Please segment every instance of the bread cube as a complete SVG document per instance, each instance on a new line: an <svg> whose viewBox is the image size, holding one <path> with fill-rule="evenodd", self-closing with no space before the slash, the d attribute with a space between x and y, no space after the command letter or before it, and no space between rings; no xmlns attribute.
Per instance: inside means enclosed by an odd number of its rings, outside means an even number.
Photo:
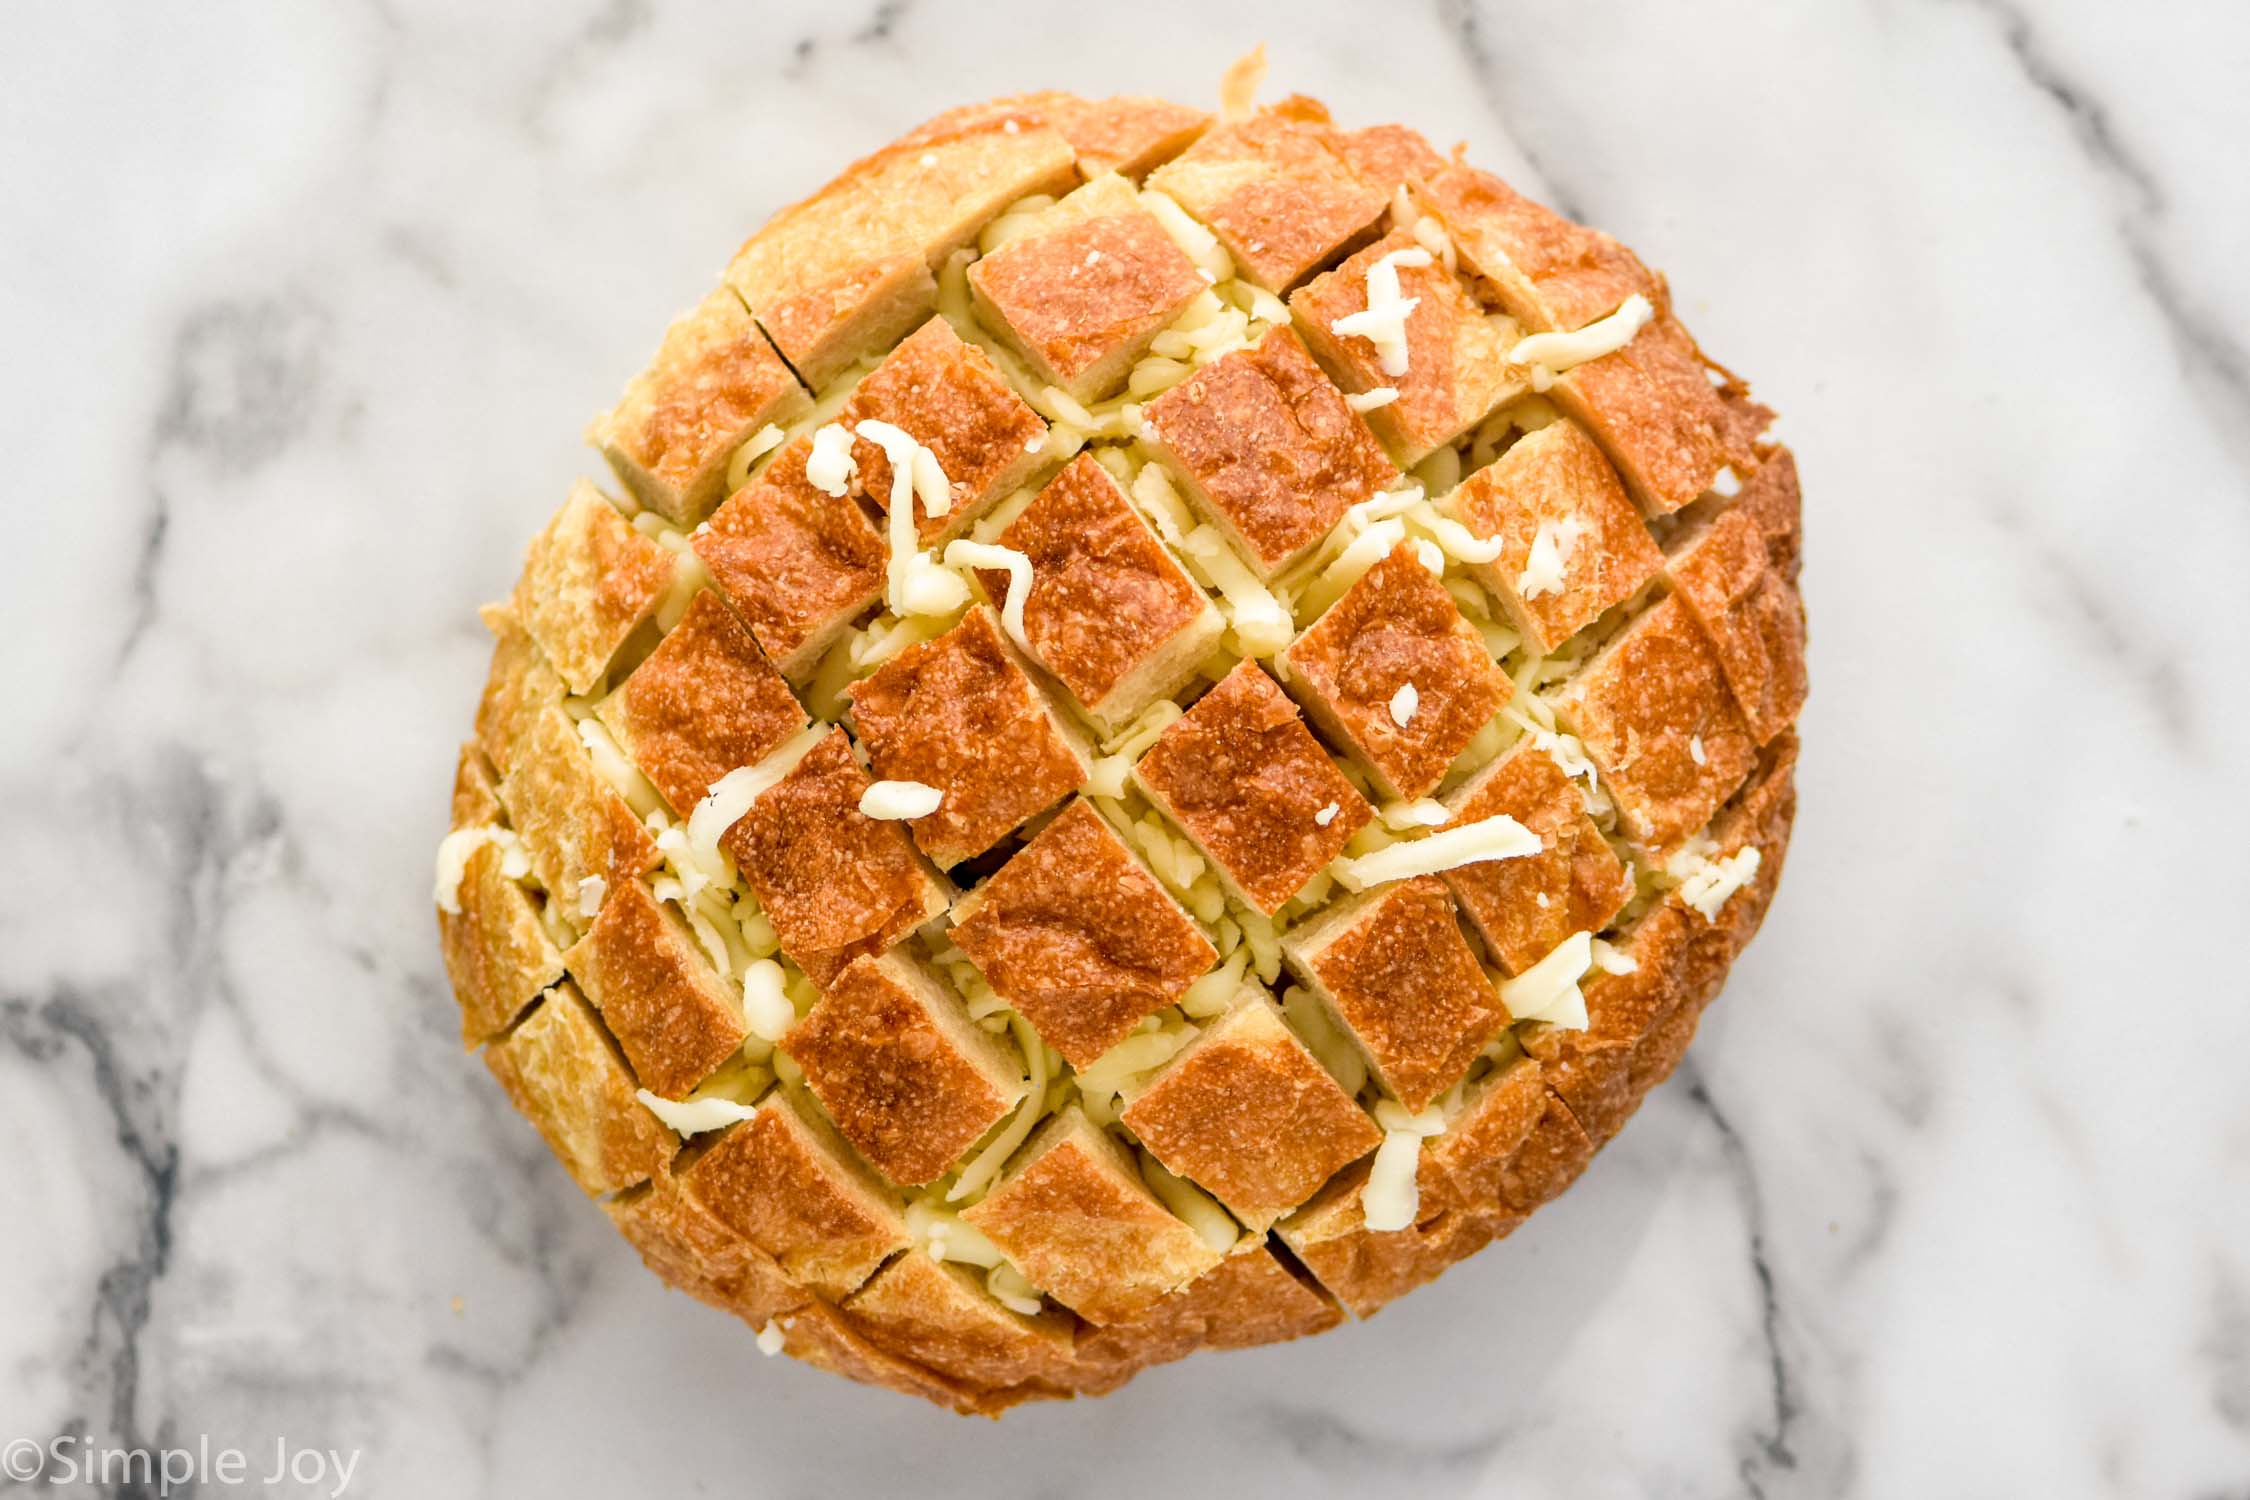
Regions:
<svg viewBox="0 0 2250 1500"><path fill-rule="evenodd" d="M1689 921L1679 908L1660 904L1649 909L1616 946L1638 966L1624 975L1595 970L1581 982L1589 1024L1583 1031L1533 1026L1524 1040L1526 1052L1540 1061L1545 1081L1597 1145L1611 1138L1636 1109L1640 1096L1632 1087L1635 1060L1643 1044L1663 1026L1684 997L1678 979L1682 951L1689 938Z"/></svg>
<svg viewBox="0 0 2250 1500"><path fill-rule="evenodd" d="M757 763L807 726L807 716L783 678L760 651L747 627L711 591L697 593L679 622L598 709L596 715L676 813L686 818L727 772Z"/></svg>
<svg viewBox="0 0 2250 1500"><path fill-rule="evenodd" d="M1374 565L1281 654L1293 695L1330 740L1352 750L1387 797L1419 798L1436 788L1453 761L1508 700L1513 688L1440 580L1421 563L1413 547L1402 543Z"/></svg>
<svg viewBox="0 0 2250 1500"><path fill-rule="evenodd" d="M1681 509L1710 489L1723 465L1746 470L1753 459L1707 373L1707 366L1694 340L1661 303L1657 317L1617 351L1574 367L1556 379L1550 398L1598 440L1641 509L1653 517Z"/></svg>
<svg viewBox="0 0 2250 1500"><path fill-rule="evenodd" d="M592 485L581 480L528 550L524 569L512 599L512 610L570 691L584 694L602 679L613 656L659 603L672 584L677 558L634 527Z"/></svg>
<svg viewBox="0 0 2250 1500"><path fill-rule="evenodd" d="M1070 1364L1073 1326L1068 1315L1047 1309L1028 1317L1001 1304L984 1289L980 1275L955 1264L937 1262L925 1254L911 1253L894 1258L870 1282L840 1305L847 1322L871 1343L977 1390L1001 1390L1033 1380L1061 1383Z"/></svg>
<svg viewBox="0 0 2250 1500"><path fill-rule="evenodd" d="M748 1036L737 989L717 973L685 921L637 880L627 880L609 892L586 935L565 953L565 963L618 1041L643 1087L670 1100L682 1098L734 1056Z"/></svg>
<svg viewBox="0 0 2250 1500"><path fill-rule="evenodd" d="M1599 652L1565 685L1555 701L1556 714L1582 741L1614 803L1623 830L1646 849L1666 852L1704 825L1748 775L1756 760L1756 747L1727 688L1712 648L1681 599L1672 595L1644 613Z"/></svg>
<svg viewBox="0 0 2250 1500"><path fill-rule="evenodd" d="M670 1130L637 1101L635 1080L611 1038L574 985L566 980L556 986L515 1030L484 1048L484 1061L520 1112L531 1121L580 1187L590 1195L613 1194L661 1171L678 1143Z"/></svg>
<svg viewBox="0 0 2250 1500"><path fill-rule="evenodd" d="M758 1104L755 1116L720 1133L680 1175L691 1192L719 1220L767 1253L787 1274L825 1297L839 1300L863 1284L889 1256L910 1245L898 1197L838 1137L833 1127L790 1091L775 1088Z"/></svg>
<svg viewBox="0 0 2250 1500"><path fill-rule="evenodd" d="M1576 424L1564 418L1524 435L1489 465L1476 471L1440 502L1440 508L1482 539L1499 539L1502 549L1492 563L1472 565L1470 570L1495 597L1532 650L1546 655L1610 608L1630 598L1662 568L1663 557L1598 445ZM1547 573L1547 548L1559 566ZM1542 553L1539 567L1532 566L1536 549Z"/></svg>
<svg viewBox="0 0 2250 1500"><path fill-rule="evenodd" d="M941 136L970 126L1014 120L1019 128L1042 126L1059 132L1076 152L1078 172L1087 179L1114 172L1136 180L1192 142L1210 124L1210 114L1166 100L1147 96L1111 96L1092 100L1057 90L1041 90L997 98L945 111L905 138L909 145L927 135Z"/></svg>
<svg viewBox="0 0 2250 1500"><path fill-rule="evenodd" d="M1415 177L1428 177L1444 170L1448 163L1419 131L1394 123L1337 132L1330 140L1333 148L1361 180L1376 188L1389 197Z"/></svg>
<svg viewBox="0 0 2250 1500"><path fill-rule="evenodd" d="M781 1046L803 1070L807 1084L847 1139L892 1181L915 1187L937 1179L1019 1102L1027 1089L1020 1062L1011 1050L972 1024L961 1001L931 969L902 949L857 959L830 984L822 999L790 1031Z"/></svg>
<svg viewBox="0 0 2250 1500"><path fill-rule="evenodd" d="M1271 1250L1256 1242L1234 1250L1202 1276L1130 1320L1082 1330L1076 1344L1074 1389L1083 1394L1102 1394L1117 1388L1142 1368L1183 1358L1201 1348L1231 1349L1284 1341L1328 1331L1341 1321L1340 1311L1314 1286L1282 1264Z"/></svg>
<svg viewBox="0 0 2250 1500"><path fill-rule="evenodd" d="M456 894L457 913L438 912L443 959L461 1010L463 1043L471 1049L510 1026L543 992L564 976L563 960L549 936L532 892L503 873L504 851L488 842L475 849L467 859ZM496 788L474 744L465 744L458 759L452 826L455 830L494 825L503 815Z"/></svg>
<svg viewBox="0 0 2250 1500"><path fill-rule="evenodd" d="M1182 991L1216 962L1218 954L1202 930L1145 868L1091 803L1075 799L991 877L956 904L951 935L1001 996L1074 1066L1084 1068L1127 1037L1145 1017L1176 1001Z"/></svg>
<svg viewBox="0 0 2250 1500"><path fill-rule="evenodd" d="M697 524L723 496L728 465L735 450L768 424L787 426L810 409L808 397L733 290L721 286L669 327L652 365L630 383L618 405L595 422L588 435L639 502L684 527Z"/></svg>
<svg viewBox="0 0 2250 1500"><path fill-rule="evenodd" d="M1280 294L1369 234L1389 204L1387 191L1361 179L1331 145L1335 132L1323 125L1268 111L1251 120L1217 126L1149 177L1148 186L1167 193L1214 232L1246 278L1269 291Z"/></svg>
<svg viewBox="0 0 2250 1500"><path fill-rule="evenodd" d="M1165 1066L1122 1114L1123 1121L1168 1169L1201 1185L1252 1231L1261 1231L1314 1193L1331 1175L1379 1145L1383 1134L1286 1025L1270 998L1257 986L1247 986L1235 1002Z"/></svg>
<svg viewBox="0 0 2250 1500"><path fill-rule="evenodd" d="M1507 815L1541 838L1542 851L1529 857L1464 865L1444 873L1443 878L1500 968L1512 975L1531 967L1574 933L1603 931L1635 893L1633 880L1588 813L1581 793L1549 755L1526 736L1446 799L1456 825Z"/></svg>
<svg viewBox="0 0 2250 1500"><path fill-rule="evenodd" d="M675 1176L663 1172L642 1186L604 1202L604 1211L649 1267L666 1283L715 1308L736 1315L757 1330L778 1319L787 1327L823 1308L762 1251L716 1217Z"/></svg>
<svg viewBox="0 0 2250 1500"><path fill-rule="evenodd" d="M1254 661L1243 661L1161 734L1135 766L1134 782L1159 810L1181 828L1216 868L1227 888L1247 904L1271 916L1341 852L1354 833L1372 818L1372 810L1306 727L1290 699Z"/></svg>
<svg viewBox="0 0 2250 1500"><path fill-rule="evenodd" d="M908 647L849 690L855 723L878 777L937 787L944 797L935 811L911 821L915 841L942 868L982 853L1028 819L1069 795L1089 774L1090 748L1030 673L990 608L977 607L939 638Z"/></svg>
<svg viewBox="0 0 2250 1500"><path fill-rule="evenodd" d="M1763 746L1790 726L1806 699L1805 626L1801 600L1793 587L1771 565L1764 533L1753 515L1738 505L1677 548L1666 563L1676 592L1703 627L1753 738Z"/></svg>
<svg viewBox="0 0 2250 1500"><path fill-rule="evenodd" d="M1221 615L1095 458L1082 453L1051 480L999 535L998 543L1023 553L1033 566L1024 612L1025 634L1035 660L1066 688L1089 717L1110 730L1123 725L1154 700L1177 693L1218 643L1225 627ZM994 571L978 575L989 598L1004 600L1007 575Z"/></svg>
<svg viewBox="0 0 2250 1500"><path fill-rule="evenodd" d="M848 736L837 730L818 740L722 837L722 843L774 926L783 951L824 990L854 958L887 950L947 909L951 888L926 868L901 824L862 815L858 804L872 779L854 756Z"/></svg>
<svg viewBox="0 0 2250 1500"><path fill-rule="evenodd" d="M1275 327L1251 348L1230 353L1202 367L1149 404L1143 415L1144 436L1198 510L1226 535L1261 579L1282 571L1326 537L1348 508L1396 481L1398 472L1361 416L1353 411L1289 327Z"/></svg>
<svg viewBox="0 0 2250 1500"><path fill-rule="evenodd" d="M1027 1278L1092 1324L1112 1324L1135 1317L1216 1265L1221 1258L1186 1224L1173 1216L1143 1183L1135 1163L1117 1143L1074 1108L1049 1120L1020 1152L1002 1181L962 1216L1000 1247Z"/></svg>
<svg viewBox="0 0 2250 1500"><path fill-rule="evenodd" d="M932 317L903 342L857 386L836 421L855 429L862 421L879 420L898 427L931 450L950 485L952 503L944 514L930 515L916 504L916 532L925 547L961 534L997 500L1020 486L1039 465L1047 425L1019 396L983 350L961 339L943 317ZM884 450L867 437L857 437L850 450L857 465L855 487L877 510L888 513L894 471Z"/></svg>
<svg viewBox="0 0 2250 1500"><path fill-rule="evenodd" d="M483 606L479 614L495 637L494 650L475 718L475 741L498 773L504 776L512 768L516 747L529 737L543 709L560 704L566 693L563 684L510 606L502 603Z"/></svg>
<svg viewBox="0 0 2250 1500"><path fill-rule="evenodd" d="M777 452L761 475L722 504L691 542L718 590L747 625L769 660L792 681L803 682L840 635L882 597L889 549L856 501L819 490L804 476L812 439L804 435Z"/></svg>
<svg viewBox="0 0 2250 1500"><path fill-rule="evenodd" d="M1374 344L1364 336L1336 334L1333 323L1367 309L1369 269L1389 254L1422 248L1411 232L1399 228L1308 283L1289 298L1296 326L1306 343L1345 391L1357 394L1385 387L1397 391L1396 399L1365 414L1398 463L1411 466L1481 422L1489 413L1529 391L1528 373L1508 361L1506 330L1469 296L1454 274L1433 257L1428 265L1396 267L1402 295L1417 302L1405 321L1407 368L1401 375L1386 372Z"/></svg>
<svg viewBox="0 0 2250 1500"><path fill-rule="evenodd" d="M1801 492L1795 457L1789 449L1777 446L1763 452L1756 467L1743 482L1736 506L1755 519L1766 541L1769 560L1776 572L1793 584L1800 573L1802 518Z"/></svg>
<svg viewBox="0 0 2250 1500"><path fill-rule="evenodd" d="M1366 1056L1381 1084L1409 1110L1419 1111L1454 1084L1508 1020L1508 1013L1461 931L1445 884L1432 875L1379 886L1337 902L1282 938L1284 957Z"/></svg>
<svg viewBox="0 0 2250 1500"><path fill-rule="evenodd" d="M663 859L647 829L623 797L596 769L572 720L560 707L547 707L534 719L527 740L517 748L514 765L498 792L540 885L568 911L576 906L583 882L598 877L612 889L654 869Z"/></svg>
<svg viewBox="0 0 2250 1500"><path fill-rule="evenodd" d="M1608 235L1576 224L1519 194L1501 179L1462 164L1448 164L1440 171L1422 176L1414 187L1416 199L1445 229L1464 268L1485 279L1499 303L1530 332L1573 331L1611 313L1633 293L1653 294L1656 280L1632 253Z"/></svg>
<svg viewBox="0 0 2250 1500"><path fill-rule="evenodd" d="M1071 146L1055 131L1006 119L992 119L951 129L927 130L862 159L813 196L778 213L739 250L724 276L811 389L819 392L864 354L893 345L933 309L936 294L930 268L972 239L984 223L1020 197L1061 188L1075 179Z"/></svg>
<svg viewBox="0 0 2250 1500"><path fill-rule="evenodd" d="M971 265L967 276L982 316L1008 339L1043 381L1061 387L1080 402L1095 402L1118 388L1156 334L1206 287L1195 266L1121 176L1099 176L1058 201L1021 234Z"/></svg>

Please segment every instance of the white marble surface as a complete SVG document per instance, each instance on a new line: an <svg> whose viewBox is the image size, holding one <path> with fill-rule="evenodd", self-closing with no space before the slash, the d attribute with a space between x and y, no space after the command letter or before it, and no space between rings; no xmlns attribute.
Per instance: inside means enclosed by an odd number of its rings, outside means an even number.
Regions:
<svg viewBox="0 0 2250 1500"><path fill-rule="evenodd" d="M243 1446L262 1474L276 1442L361 1451L350 1493L393 1495L2241 1495L2250 1484L2250 991L2231 957L2249 901L2250 217L2238 153L2250 134L2250 21L2240 6L1941 3L1421 7L983 4L94 4L11 10L0 65L0 419L15 466L0 544L0 652L12 706L0 758L0 1437ZM1667 269L1702 339L1782 410L1807 480L1814 674L1797 841L1781 901L1683 1070L1570 1195L1505 1244L1369 1323L1303 1346L1192 1360L1104 1400L970 1424L758 1356L744 1330L658 1287L454 1045L428 905L429 858L487 646L471 607L506 588L523 541L589 460L574 438L752 224L825 170L951 101L1037 84L1208 94L1223 61L1267 38L1280 86L1321 94L1349 121L1406 118L1623 236Z"/></svg>

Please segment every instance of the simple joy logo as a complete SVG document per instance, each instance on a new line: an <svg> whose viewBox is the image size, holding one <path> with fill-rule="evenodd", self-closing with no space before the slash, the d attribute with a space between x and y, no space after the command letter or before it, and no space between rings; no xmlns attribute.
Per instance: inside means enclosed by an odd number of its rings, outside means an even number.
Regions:
<svg viewBox="0 0 2250 1500"><path fill-rule="evenodd" d="M206 1434L192 1445L157 1449L102 1446L88 1434L64 1434L45 1441L19 1437L0 1448L0 1477L26 1485L39 1481L50 1487L95 1486L116 1493L130 1486L159 1496L255 1485L270 1493L320 1495L335 1500L348 1492L357 1473L362 1452L298 1445L285 1438L276 1438L270 1451L217 1444Z"/></svg>

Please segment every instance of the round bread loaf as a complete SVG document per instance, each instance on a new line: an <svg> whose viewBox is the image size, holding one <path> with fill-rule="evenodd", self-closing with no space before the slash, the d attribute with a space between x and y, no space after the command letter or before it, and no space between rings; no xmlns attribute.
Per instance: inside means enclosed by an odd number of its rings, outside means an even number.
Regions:
<svg viewBox="0 0 2250 1500"><path fill-rule="evenodd" d="M616 484L580 483L533 544L513 594L484 612L497 643L437 866L441 934L466 1038L572 1175L667 1282L745 1320L761 1347L970 1412L1114 1388L1150 1363L1310 1334L1373 1311L1507 1233L1568 1184L1676 1061L1773 895L1792 823L1796 715L1805 695L1796 471L1765 410L1676 321L1665 282L1613 238L1567 221L1399 125L1346 129L1310 99L1253 108L1254 68L1234 72L1219 116L1154 99L1030 94L941 115L769 220L590 432Z"/></svg>

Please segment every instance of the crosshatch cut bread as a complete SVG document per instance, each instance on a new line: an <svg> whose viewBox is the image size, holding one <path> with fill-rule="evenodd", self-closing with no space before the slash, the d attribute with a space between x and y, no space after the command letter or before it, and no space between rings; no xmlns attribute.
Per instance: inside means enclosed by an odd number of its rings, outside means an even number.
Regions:
<svg viewBox="0 0 2250 1500"><path fill-rule="evenodd" d="M1796 466L1743 382L1700 352L1658 275L1628 250L1397 125L1351 128L1302 96L1257 108L1258 54L1231 70L1216 114L1153 99L1033 93L951 111L865 158L758 229L589 432L615 480L578 485L533 542L513 593L484 612L496 642L438 861L439 932L470 1049L658 1275L747 1323L760 1348L971 1413L1114 1389L1151 1363L1313 1334L1374 1311L1507 1234L1570 1183L1674 1066L1776 890L1794 815L1795 722L1806 694Z"/></svg>

